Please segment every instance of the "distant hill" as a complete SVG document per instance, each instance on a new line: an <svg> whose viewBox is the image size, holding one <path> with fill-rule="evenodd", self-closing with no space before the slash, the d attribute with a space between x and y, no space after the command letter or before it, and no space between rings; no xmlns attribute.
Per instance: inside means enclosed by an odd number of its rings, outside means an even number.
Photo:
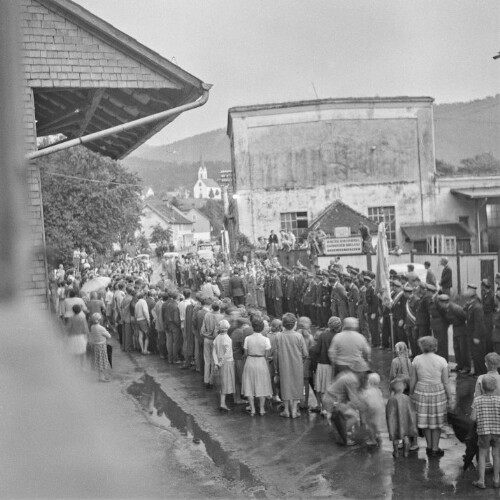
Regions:
<svg viewBox="0 0 500 500"><path fill-rule="evenodd" d="M434 106L434 118L436 159L453 164L458 164L461 160L474 157L484 153L488 153L500 160L500 93L495 96L464 103L441 104Z"/></svg>
<svg viewBox="0 0 500 500"><path fill-rule="evenodd" d="M496 169L495 159L500 159L500 93L495 96L463 103L439 104L434 105L434 117L436 158L440 172L445 175L470 175L471 169L478 175L487 175ZM193 136L164 146L141 146L130 156L123 160L124 164L142 177L145 186L152 186L155 193L173 189L179 186L192 187L196 180L201 157L206 164L209 177L217 180L221 169L230 169L230 144L224 128ZM461 167L464 159L476 159L465 163L465 168Z"/></svg>
<svg viewBox="0 0 500 500"><path fill-rule="evenodd" d="M147 160L166 161L178 163L194 163L199 162L202 156L205 162L210 161L215 161L230 162L230 144L225 129L218 129L212 131L197 135L162 146L151 146L145 145L140 147L133 153L133 157L139 157Z"/></svg>

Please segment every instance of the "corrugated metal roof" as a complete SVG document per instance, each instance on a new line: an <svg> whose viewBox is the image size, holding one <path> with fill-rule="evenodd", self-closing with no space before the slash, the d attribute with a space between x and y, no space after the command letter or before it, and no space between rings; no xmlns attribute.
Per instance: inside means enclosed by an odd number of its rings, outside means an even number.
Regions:
<svg viewBox="0 0 500 500"><path fill-rule="evenodd" d="M454 236L459 239L470 239L472 235L471 231L464 225L459 223L446 223L442 224L430 224L410 226L401 226L401 229L406 235L410 241L417 241L426 240L427 236L438 235L442 235L447 237Z"/></svg>
<svg viewBox="0 0 500 500"><path fill-rule="evenodd" d="M500 197L500 186L492 186L490 187L467 188L461 189L452 189L450 193L457 195L462 196L469 199L494 198Z"/></svg>

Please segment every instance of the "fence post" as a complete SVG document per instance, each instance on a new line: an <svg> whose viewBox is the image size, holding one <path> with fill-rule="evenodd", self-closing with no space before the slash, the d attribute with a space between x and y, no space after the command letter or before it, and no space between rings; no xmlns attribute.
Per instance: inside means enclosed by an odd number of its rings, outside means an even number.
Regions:
<svg viewBox="0 0 500 500"><path fill-rule="evenodd" d="M414 263L414 261L415 255L417 251L414 249L413 248L410 252L410 262L413 263Z"/></svg>
<svg viewBox="0 0 500 500"><path fill-rule="evenodd" d="M457 294L460 295L461 293L461 260L460 258L464 251L458 250L456 255L457 261Z"/></svg>
<svg viewBox="0 0 500 500"><path fill-rule="evenodd" d="M366 255L367 261L367 269L368 271L372 271L372 255L371 253L367 253ZM499 252L499 260L500 258L500 250ZM499 268L500 270L500 266L499 264Z"/></svg>

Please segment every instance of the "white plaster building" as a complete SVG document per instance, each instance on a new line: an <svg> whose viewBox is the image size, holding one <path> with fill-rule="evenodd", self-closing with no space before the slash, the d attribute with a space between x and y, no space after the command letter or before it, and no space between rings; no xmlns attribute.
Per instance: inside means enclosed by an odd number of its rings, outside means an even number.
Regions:
<svg viewBox="0 0 500 500"><path fill-rule="evenodd" d="M208 178L206 167L202 161L198 173L198 179L193 188L193 192L194 198L211 199L222 200L222 193L221 188L218 183L214 180Z"/></svg>
<svg viewBox="0 0 500 500"><path fill-rule="evenodd" d="M154 206L147 202L144 206L142 215L140 221L141 227L148 239L150 239L153 228L159 224L162 228L166 229L170 227L172 230L172 242L177 250L187 249L192 244L193 238L193 222L172 205L166 204L159 206Z"/></svg>
<svg viewBox="0 0 500 500"><path fill-rule="evenodd" d="M271 230L292 229L298 234L310 225L321 212L338 199L376 223L384 221L388 229L388 242L390 247L398 246L407 250L421 243L433 235L458 234L454 248L472 251L494 249L491 244L500 226L500 178L485 180L478 178L464 180L437 178L435 167L432 97L396 97L392 98L364 98L328 99L239 107L229 109L227 130L231 145L234 196L230 204L228 216L230 237L241 231L255 243L260 236L267 238ZM481 191L467 192L462 187L485 186L496 186L486 194ZM489 209L491 224L485 224ZM496 233L487 229L495 223ZM459 248L459 238L464 248ZM481 237L484 245L478 245Z"/></svg>

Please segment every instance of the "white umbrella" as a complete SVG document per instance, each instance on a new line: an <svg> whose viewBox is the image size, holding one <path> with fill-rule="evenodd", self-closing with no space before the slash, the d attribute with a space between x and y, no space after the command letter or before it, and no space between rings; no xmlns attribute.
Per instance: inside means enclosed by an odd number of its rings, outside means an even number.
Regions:
<svg viewBox="0 0 500 500"><path fill-rule="evenodd" d="M111 277L97 277L88 281L82 286L81 291L88 294L95 291L104 291L111 281Z"/></svg>

